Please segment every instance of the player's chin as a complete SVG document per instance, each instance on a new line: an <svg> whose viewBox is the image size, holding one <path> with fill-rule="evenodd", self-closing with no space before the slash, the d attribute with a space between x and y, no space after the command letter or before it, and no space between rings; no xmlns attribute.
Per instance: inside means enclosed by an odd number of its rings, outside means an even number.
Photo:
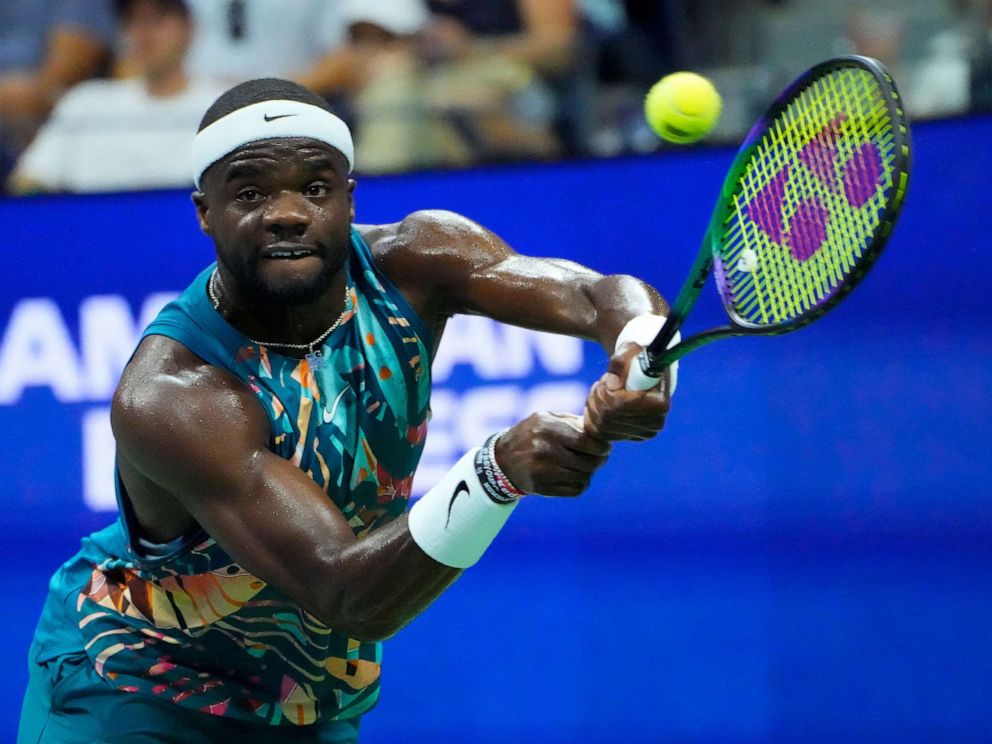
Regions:
<svg viewBox="0 0 992 744"><path fill-rule="evenodd" d="M316 301L327 289L336 271L322 259L315 255L294 259L262 259L257 267L258 285L268 300L282 304L302 304Z"/></svg>

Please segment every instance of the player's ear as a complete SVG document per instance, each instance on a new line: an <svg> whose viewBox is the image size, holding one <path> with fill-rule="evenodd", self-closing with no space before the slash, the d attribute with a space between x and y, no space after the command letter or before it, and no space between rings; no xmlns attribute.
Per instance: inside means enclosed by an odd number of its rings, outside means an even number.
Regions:
<svg viewBox="0 0 992 744"><path fill-rule="evenodd" d="M348 179L348 187L350 207L350 221L354 223L355 217L355 212L354 193L357 183L354 179Z"/></svg>
<svg viewBox="0 0 992 744"><path fill-rule="evenodd" d="M209 236L212 235L209 220L209 207L205 195L200 191L196 191L191 194L192 201L194 202L196 209L198 222L202 232Z"/></svg>

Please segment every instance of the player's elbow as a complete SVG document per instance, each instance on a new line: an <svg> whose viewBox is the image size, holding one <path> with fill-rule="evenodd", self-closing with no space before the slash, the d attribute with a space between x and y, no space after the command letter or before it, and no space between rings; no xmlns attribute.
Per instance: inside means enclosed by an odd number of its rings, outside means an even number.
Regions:
<svg viewBox="0 0 992 744"><path fill-rule="evenodd" d="M413 618L404 606L396 605L388 599L388 593L373 597L364 592L350 592L337 587L333 590L325 593L312 608L315 616L328 627L358 641L371 642L384 640L394 635Z"/></svg>

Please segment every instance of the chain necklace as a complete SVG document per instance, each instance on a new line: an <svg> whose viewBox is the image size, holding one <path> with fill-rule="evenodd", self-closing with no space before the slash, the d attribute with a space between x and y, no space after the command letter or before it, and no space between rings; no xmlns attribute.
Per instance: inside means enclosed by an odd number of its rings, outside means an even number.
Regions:
<svg viewBox="0 0 992 744"><path fill-rule="evenodd" d="M268 347L277 347L286 349L307 350L305 357L312 370L317 371L323 368L326 363L321 349L316 347L320 344L336 330L344 320L349 307L347 287L346 285L343 310L331 326L310 342L305 344L298 344L278 342L263 342L248 338L255 346ZM216 284L218 277L218 270L216 267L209 278L207 287L209 296L215 310L219 312L220 302L216 290Z"/></svg>

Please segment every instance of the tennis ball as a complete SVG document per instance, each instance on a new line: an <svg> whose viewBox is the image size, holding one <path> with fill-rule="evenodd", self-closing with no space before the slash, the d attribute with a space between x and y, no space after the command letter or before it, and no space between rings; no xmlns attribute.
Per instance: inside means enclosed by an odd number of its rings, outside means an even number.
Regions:
<svg viewBox="0 0 992 744"><path fill-rule="evenodd" d="M711 82L704 77L695 73L682 71L669 74L654 84L647 94L644 102L645 116L652 130L661 138L674 143L685 144L696 142L710 132L718 120L721 110L721 97Z"/></svg>

